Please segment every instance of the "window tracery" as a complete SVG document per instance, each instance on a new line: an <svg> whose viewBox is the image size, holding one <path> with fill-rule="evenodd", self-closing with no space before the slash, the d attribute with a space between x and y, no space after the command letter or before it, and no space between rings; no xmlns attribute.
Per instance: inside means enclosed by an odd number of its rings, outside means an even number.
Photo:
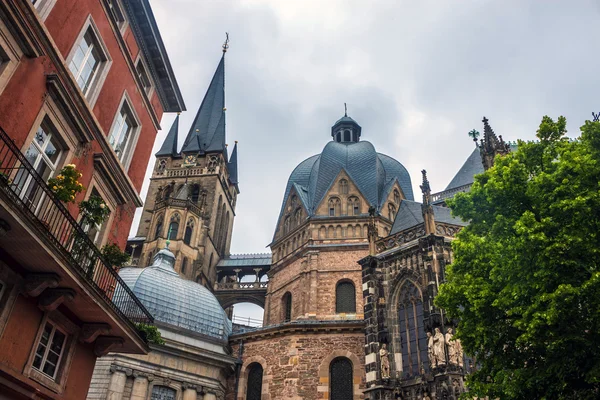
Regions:
<svg viewBox="0 0 600 400"><path fill-rule="evenodd" d="M348 198L348 215L353 215L355 216L360 215L360 203L359 199L355 196L352 196Z"/></svg>
<svg viewBox="0 0 600 400"><path fill-rule="evenodd" d="M398 316L402 354L402 369L406 377L410 377L419 374L420 367L428 364L427 349L427 336L424 328L423 315L423 303L421 293L415 284L411 281L407 281L401 286L398 302Z"/></svg>
<svg viewBox="0 0 600 400"><path fill-rule="evenodd" d="M219 163L219 159L218 156L214 156L214 155L209 157L208 164L207 168L209 173L214 173Z"/></svg>
<svg viewBox="0 0 600 400"><path fill-rule="evenodd" d="M157 172L159 174L163 174L166 169L166 165L167 163L166 159L162 159L158 161Z"/></svg>
<svg viewBox="0 0 600 400"><path fill-rule="evenodd" d="M329 212L329 216L339 216L340 214L340 207L341 203L339 199L340 198L335 197L331 197L328 202Z"/></svg>

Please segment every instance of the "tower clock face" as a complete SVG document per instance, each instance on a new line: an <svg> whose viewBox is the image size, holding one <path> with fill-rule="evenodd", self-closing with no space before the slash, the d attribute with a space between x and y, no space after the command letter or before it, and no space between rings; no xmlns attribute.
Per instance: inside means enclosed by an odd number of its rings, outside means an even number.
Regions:
<svg viewBox="0 0 600 400"><path fill-rule="evenodd" d="M196 157L193 155L188 155L185 159L185 163L188 164L194 164L196 160Z"/></svg>

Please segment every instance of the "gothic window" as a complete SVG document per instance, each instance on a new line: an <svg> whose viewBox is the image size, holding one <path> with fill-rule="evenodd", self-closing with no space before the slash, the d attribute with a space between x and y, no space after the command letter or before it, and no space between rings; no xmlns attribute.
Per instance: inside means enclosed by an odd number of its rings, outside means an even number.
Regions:
<svg viewBox="0 0 600 400"><path fill-rule="evenodd" d="M388 215L390 220L393 221L395 220L396 212L396 207L391 203L389 203L388 206Z"/></svg>
<svg viewBox="0 0 600 400"><path fill-rule="evenodd" d="M339 199L335 197L329 199L328 203L329 211L329 216L339 216L340 214L340 204L341 204Z"/></svg>
<svg viewBox="0 0 600 400"><path fill-rule="evenodd" d="M186 273L186 271L188 260L185 256L182 261L181 269L181 273L184 274Z"/></svg>
<svg viewBox="0 0 600 400"><path fill-rule="evenodd" d="M339 181L339 190L341 194L348 194L348 181L345 179L343 179Z"/></svg>
<svg viewBox="0 0 600 400"><path fill-rule="evenodd" d="M215 172L218 165L219 164L219 160L217 156L210 156L208 163L208 172L211 173Z"/></svg>
<svg viewBox="0 0 600 400"><path fill-rule="evenodd" d="M284 318L284 322L288 322L291 321L292 313L292 296L290 292L287 292L283 297L283 304Z"/></svg>
<svg viewBox="0 0 600 400"><path fill-rule="evenodd" d="M284 222L284 235L288 233L289 233L290 229L290 216L286 216Z"/></svg>
<svg viewBox="0 0 600 400"><path fill-rule="evenodd" d="M157 173L161 174L164 173L164 172L166 168L166 163L167 163L166 159L162 159L158 161L157 172Z"/></svg>
<svg viewBox="0 0 600 400"><path fill-rule="evenodd" d="M258 363L254 363L249 366L248 378L247 383L247 389L246 400L261 400L262 396L262 386L263 370L262 366Z"/></svg>
<svg viewBox="0 0 600 400"><path fill-rule="evenodd" d="M152 389L152 392L150 400L175 400L176 396L176 391L173 389L169 387L165 386L154 385Z"/></svg>
<svg viewBox="0 0 600 400"><path fill-rule="evenodd" d="M224 226L222 232L222 237L220 241L221 251L223 254L224 252L226 247L228 234L230 215L228 210L224 219Z"/></svg>
<svg viewBox="0 0 600 400"><path fill-rule="evenodd" d="M216 211L216 218L213 237L212 238L215 245L216 247L216 242L218 239L220 233L221 223L220 219L221 217L221 211L223 204L222 195L220 195L219 198L218 205Z"/></svg>
<svg viewBox="0 0 600 400"><path fill-rule="evenodd" d="M428 344L423 322L423 304L421 294L419 290L412 281L406 281L401 288L398 304L398 317L400 332L402 355L402 369L406 375L405 377L411 377L419 374L419 366L428 364L427 348Z"/></svg>
<svg viewBox="0 0 600 400"><path fill-rule="evenodd" d="M393 193L394 201L394 203L399 204L400 202L400 195L399 191L395 189Z"/></svg>
<svg viewBox="0 0 600 400"><path fill-rule="evenodd" d="M344 142L350 142L351 140L351 134L350 130L345 130L344 133Z"/></svg>
<svg viewBox="0 0 600 400"><path fill-rule="evenodd" d="M194 184L193 186L192 184L190 199L194 204L198 203L200 195L200 186L196 184Z"/></svg>
<svg viewBox="0 0 600 400"><path fill-rule="evenodd" d="M351 362L348 358L342 357L338 357L333 360L330 365L330 400L347 400L353 398L353 367Z"/></svg>
<svg viewBox="0 0 600 400"><path fill-rule="evenodd" d="M185 244L190 245L194 226L194 221L191 217L187 222L183 240Z"/></svg>
<svg viewBox="0 0 600 400"><path fill-rule="evenodd" d="M171 216L168 231L168 235L167 239L170 240L174 240L177 238L178 230L179 230L180 216L177 212Z"/></svg>
<svg viewBox="0 0 600 400"><path fill-rule="evenodd" d="M336 289L336 313L356 313L356 301L355 288L353 283L348 281L344 281L337 284Z"/></svg>
<svg viewBox="0 0 600 400"><path fill-rule="evenodd" d="M360 215L360 202L358 198L354 196L352 196L348 198L348 215L356 215L354 216Z"/></svg>
<svg viewBox="0 0 600 400"><path fill-rule="evenodd" d="M163 227L164 214L163 216L162 214L158 216L156 220L156 225L154 238L155 240L159 238L162 233Z"/></svg>

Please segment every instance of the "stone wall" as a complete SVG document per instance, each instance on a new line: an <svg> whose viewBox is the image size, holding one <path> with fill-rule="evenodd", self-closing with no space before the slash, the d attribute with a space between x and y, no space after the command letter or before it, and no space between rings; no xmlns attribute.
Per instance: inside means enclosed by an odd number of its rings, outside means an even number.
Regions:
<svg viewBox="0 0 600 400"><path fill-rule="evenodd" d="M360 332L344 333L342 328L333 333L305 334L280 334L257 340L245 341L243 349L243 362L240 373L237 399L235 397L235 376L231 376L227 384L228 390L225 400L243 400L246 398L248 367L257 361L263 368L262 400L285 399L302 400L329 399L329 365L336 357L346 357L351 360L353 367L354 400L363 399L362 392L364 388L364 334ZM233 354L238 354L240 344L236 342L233 346Z"/></svg>

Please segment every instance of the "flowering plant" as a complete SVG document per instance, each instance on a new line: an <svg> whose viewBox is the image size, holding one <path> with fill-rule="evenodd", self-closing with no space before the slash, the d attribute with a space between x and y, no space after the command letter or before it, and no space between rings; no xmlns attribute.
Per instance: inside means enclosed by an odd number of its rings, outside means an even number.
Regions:
<svg viewBox="0 0 600 400"><path fill-rule="evenodd" d="M82 220L81 220L83 224L94 224L99 225L103 223L106 219L110 213L110 210L105 203L102 198L96 195L90 195L89 199L80 202L79 205L80 212L82 213Z"/></svg>
<svg viewBox="0 0 600 400"><path fill-rule="evenodd" d="M129 262L130 256L126 253L122 252L120 248L114 243L113 244L109 244L102 247L101 252L104 258L111 266L115 268L119 268Z"/></svg>
<svg viewBox="0 0 600 400"><path fill-rule="evenodd" d="M50 189L56 196L59 200L66 203L74 201L76 195L84 190L83 185L77 181L83 175L75 168L75 164L69 164L62 168L59 174L54 178L50 178L48 181L48 185Z"/></svg>

